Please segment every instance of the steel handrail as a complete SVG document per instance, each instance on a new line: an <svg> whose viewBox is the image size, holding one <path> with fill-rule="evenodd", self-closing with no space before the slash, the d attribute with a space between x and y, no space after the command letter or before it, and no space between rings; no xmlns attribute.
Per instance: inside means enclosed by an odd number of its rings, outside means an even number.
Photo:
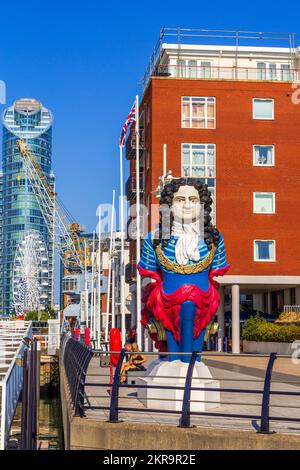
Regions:
<svg viewBox="0 0 300 470"><path fill-rule="evenodd" d="M6 441L12 422L13 417L15 413L17 403L22 386L22 375L20 372L19 381L19 385L15 391L14 397L9 397L13 402L7 403L7 393L8 389L9 381L16 367L16 363L17 359L22 358L25 348L27 347L26 344L21 341L17 350L12 360L4 378L2 380L2 391L1 414L0 444L0 449L4 450ZM30 321L27 325L26 324L27 328L23 334L22 338L29 337L29 339L32 335L32 323ZM20 369L21 372L21 366Z"/></svg>
<svg viewBox="0 0 300 470"><path fill-rule="evenodd" d="M260 432L269 432L269 422L278 418L270 415L270 408L299 409L299 406L284 406L270 404L270 399L272 395L292 396L300 396L299 392L274 390L271 390L272 371L275 359L280 358L286 359L291 357L290 355L262 354L257 354L249 356L248 354L240 354L236 356L224 353L189 353L191 356L191 360L189 368L189 373L187 377L178 377L186 381L180 386L164 385L126 384L120 383L120 376L121 368L125 355L129 356L137 353L136 352L118 351L104 351L98 350L93 352L102 355L119 354L119 359L114 376L113 387L111 383L92 383L86 379L90 376L108 377L108 374L90 374L86 371L83 378L79 381L82 387L77 396L77 406L80 411L79 415L83 416L86 410L109 410L110 414L110 422L119 422L119 412L124 411L128 411L164 413L174 413L180 415L180 425L185 426L190 426L190 416L207 416L237 418L257 419L261 421ZM245 382L265 383L261 390L245 388L247 389L227 387L208 387L194 386L193 380L197 379L201 380L205 378L196 377L192 377L192 371L198 355L202 356L202 359L213 357L233 358L238 357L257 358L269 358L268 365L265 374L265 378L262 380L241 379ZM118 392L124 388L131 389L163 389L170 390L175 389L184 391L184 398L179 400L183 405L181 410L168 410L144 408L134 408L119 406L119 398L123 398ZM204 412L190 411L190 403L204 403L208 401L191 399L191 393L194 391L216 391L221 393L262 395L262 403L255 403L222 401L209 401L209 403L217 403L235 406L251 406L257 407L261 406L261 411L260 415L229 413ZM89 401L89 397L84 390L86 386L93 387L108 387L112 392L111 396L103 396L100 398L110 399L110 406L94 406L89 403L84 403L84 396ZM172 356L172 353L148 352L141 351L140 354L159 357L168 356ZM282 417L282 421L300 421L296 418ZM231 382L241 380L223 377L220 380ZM294 381L274 380L274 383L292 383ZM179 353L185 357L188 353ZM159 376L159 378L168 378L168 376ZM214 376L211 380L217 380ZM178 401L178 399L174 399L171 401ZM159 401L158 397L155 401ZM129 397L133 399L136 397Z"/></svg>

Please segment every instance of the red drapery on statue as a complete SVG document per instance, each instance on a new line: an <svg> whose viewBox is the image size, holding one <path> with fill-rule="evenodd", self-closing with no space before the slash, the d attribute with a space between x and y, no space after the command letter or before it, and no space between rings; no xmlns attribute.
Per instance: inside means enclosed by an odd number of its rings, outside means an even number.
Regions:
<svg viewBox="0 0 300 470"><path fill-rule="evenodd" d="M212 278L215 276L224 275L230 267L219 269L209 271L209 289L206 291L201 290L198 286L190 284L184 285L171 294L164 293L162 286L162 277L160 272L145 270L138 265L139 274L143 277L148 277L155 280L146 286L143 298L144 307L142 311L142 325L145 327L152 317L161 322L167 330L172 332L176 341L180 341L180 309L182 304L186 301L191 301L195 303L196 307L196 313L194 329L194 338L196 338L212 319L216 314L219 304L220 299L217 288L220 284ZM151 339L157 341L156 336Z"/></svg>

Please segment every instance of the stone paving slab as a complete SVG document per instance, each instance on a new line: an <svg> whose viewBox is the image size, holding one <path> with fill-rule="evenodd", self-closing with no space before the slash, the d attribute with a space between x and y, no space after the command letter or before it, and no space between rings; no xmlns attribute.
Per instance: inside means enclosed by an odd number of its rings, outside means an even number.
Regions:
<svg viewBox="0 0 300 470"><path fill-rule="evenodd" d="M264 358L225 356L215 356L203 355L203 362L207 363L214 379L220 380L220 388L229 388L247 390L263 390L264 378L268 358ZM248 430L258 431L260 423L259 419L252 419L251 415L260 416L261 408L262 394L221 392L221 402L224 402L209 410L209 413L243 414L250 417L242 418L210 416L206 413L202 416L191 416L191 424L201 427ZM271 416L281 417L298 418L299 422L291 422L271 421L271 429L281 433L300 434L300 380L299 368L290 363L290 359L284 358L274 368L274 381L271 388L272 391L289 391L296 392L297 396L285 396L275 395L271 396L271 407L270 412ZM178 426L180 415L163 412L148 412L142 403L136 397L137 388L121 387L120 392L119 407L130 408L136 408L142 411L119 411L119 418L127 422L154 423ZM109 387L100 386L86 386L86 405L109 407L110 403ZM87 383L109 384L109 368L100 368L100 357L93 357L88 370ZM109 410L96 410L86 409L87 419L108 420L109 416ZM193 380L193 386L198 386L199 381ZM168 399L167 390L165 399ZM154 360L153 356L149 361Z"/></svg>

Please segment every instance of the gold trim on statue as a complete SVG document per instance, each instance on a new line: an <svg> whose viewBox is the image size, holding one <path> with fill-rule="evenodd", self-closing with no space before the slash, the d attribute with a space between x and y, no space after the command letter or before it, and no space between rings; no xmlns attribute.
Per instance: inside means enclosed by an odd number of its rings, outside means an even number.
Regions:
<svg viewBox="0 0 300 470"><path fill-rule="evenodd" d="M212 262L216 250L216 246L212 244L210 251L203 260L193 264L183 265L177 263L170 260L164 253L160 243L155 249L158 260L163 267L170 271L181 274L192 274L200 272L207 268Z"/></svg>

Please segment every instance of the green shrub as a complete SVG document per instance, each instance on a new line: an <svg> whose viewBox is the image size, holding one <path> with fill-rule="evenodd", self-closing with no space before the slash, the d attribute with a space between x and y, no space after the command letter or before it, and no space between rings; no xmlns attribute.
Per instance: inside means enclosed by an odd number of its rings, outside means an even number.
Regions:
<svg viewBox="0 0 300 470"><path fill-rule="evenodd" d="M251 317L245 322L242 333L243 339L250 341L275 342L292 342L296 340L300 340L300 326L292 325L282 325L268 322L264 319L258 315L254 316L256 317Z"/></svg>
<svg viewBox="0 0 300 470"><path fill-rule="evenodd" d="M278 320L276 320L276 323L285 323L296 324L300 323L300 312L284 312L279 315Z"/></svg>
<svg viewBox="0 0 300 470"><path fill-rule="evenodd" d="M36 311L31 311L26 314L25 320L28 321L45 321L52 318L55 318L55 311L50 310L38 311L34 310Z"/></svg>
<svg viewBox="0 0 300 470"><path fill-rule="evenodd" d="M25 320L28 321L38 320L38 313L39 315L38 311L31 311L27 313L25 317Z"/></svg>

